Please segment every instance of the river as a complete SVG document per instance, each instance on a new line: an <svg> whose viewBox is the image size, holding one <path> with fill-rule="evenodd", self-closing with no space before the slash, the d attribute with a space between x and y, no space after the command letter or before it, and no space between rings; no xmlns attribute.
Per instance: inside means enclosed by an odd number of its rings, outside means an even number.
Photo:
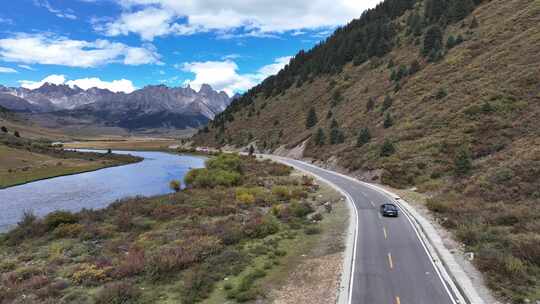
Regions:
<svg viewBox="0 0 540 304"><path fill-rule="evenodd" d="M91 209L104 208L116 200L127 197L160 195L170 193L169 182L174 179L182 181L186 173L192 168L204 168L205 157L201 157L185 155L178 155L161 152L113 151L119 154L131 154L145 159L138 163L108 168L95 171L48 179L0 190L0 232L5 231L17 223L25 210L32 210L35 215L42 216L56 210L78 211L84 208Z"/></svg>

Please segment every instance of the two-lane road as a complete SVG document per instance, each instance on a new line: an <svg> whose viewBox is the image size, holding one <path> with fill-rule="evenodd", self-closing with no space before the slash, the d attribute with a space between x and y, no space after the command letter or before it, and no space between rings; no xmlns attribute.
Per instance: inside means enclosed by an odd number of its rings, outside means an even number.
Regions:
<svg viewBox="0 0 540 304"><path fill-rule="evenodd" d="M385 218L380 216L379 207L382 203L392 202L392 198L364 184L335 173L299 161L283 158L278 159L283 162L313 174L332 183L346 193L356 209L358 226L351 275L351 283L349 287L349 298L348 303L361 304L455 304L456 302L447 282L440 275L417 232L405 214L401 212L399 218Z"/></svg>

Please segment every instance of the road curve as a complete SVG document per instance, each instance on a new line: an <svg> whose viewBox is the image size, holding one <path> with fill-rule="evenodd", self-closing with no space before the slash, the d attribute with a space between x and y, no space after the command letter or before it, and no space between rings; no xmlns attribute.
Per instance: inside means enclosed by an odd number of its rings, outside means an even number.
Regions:
<svg viewBox="0 0 540 304"><path fill-rule="evenodd" d="M398 218L385 218L380 216L379 207L382 203L392 202L393 198L367 185L333 172L316 167L300 161L281 157L277 160L313 174L339 187L351 200L356 210L358 224L356 238L347 303L356 304L454 304L459 303L450 286L439 273L425 247L411 223L402 212Z"/></svg>

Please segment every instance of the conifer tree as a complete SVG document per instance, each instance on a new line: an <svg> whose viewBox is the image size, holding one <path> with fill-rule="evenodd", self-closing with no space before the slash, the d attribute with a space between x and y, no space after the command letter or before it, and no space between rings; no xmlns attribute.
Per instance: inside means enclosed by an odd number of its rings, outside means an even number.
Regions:
<svg viewBox="0 0 540 304"><path fill-rule="evenodd" d="M371 140L371 136L370 132L368 128L363 128L359 133L357 140L357 147L360 147L366 144Z"/></svg>
<svg viewBox="0 0 540 304"><path fill-rule="evenodd" d="M390 155L394 154L396 150L394 145L391 140L387 139L386 139L381 147L380 154L380 156L385 157L392 156Z"/></svg>
<svg viewBox="0 0 540 304"><path fill-rule="evenodd" d="M466 147L462 147L458 151L454 160L455 169L455 173L459 176L465 175L469 173L471 171L472 167L472 160L469 149Z"/></svg>
<svg viewBox="0 0 540 304"><path fill-rule="evenodd" d="M450 8L450 17L451 21L456 22L461 20L468 16L472 11L474 8L474 3L470 0L453 0L451 5Z"/></svg>
<svg viewBox="0 0 540 304"><path fill-rule="evenodd" d="M317 124L318 118L317 120L317 115L315 109L312 107L311 107L308 113L308 115L306 119L306 128L309 129L313 127Z"/></svg>
<svg viewBox="0 0 540 304"><path fill-rule="evenodd" d="M386 111L388 109L392 106L393 102L392 98L388 95L387 94L383 102L382 107L382 111Z"/></svg>
<svg viewBox="0 0 540 304"><path fill-rule="evenodd" d="M394 122L392 117L390 113L391 112L387 112L385 116L383 124L384 128L390 128L393 124Z"/></svg>
<svg viewBox="0 0 540 304"><path fill-rule="evenodd" d="M437 25L430 27L426 32L424 38L424 43L422 51L423 56L427 56L434 52L438 52L441 50L442 46L442 40L443 36L441 28Z"/></svg>
<svg viewBox="0 0 540 304"><path fill-rule="evenodd" d="M314 140L316 145L321 146L325 144L326 140L325 133L324 135L324 131L322 128L318 128L317 133L316 132Z"/></svg>
<svg viewBox="0 0 540 304"><path fill-rule="evenodd" d="M366 112L370 112L375 106L375 100L372 96L371 98L369 98L367 103L366 106Z"/></svg>

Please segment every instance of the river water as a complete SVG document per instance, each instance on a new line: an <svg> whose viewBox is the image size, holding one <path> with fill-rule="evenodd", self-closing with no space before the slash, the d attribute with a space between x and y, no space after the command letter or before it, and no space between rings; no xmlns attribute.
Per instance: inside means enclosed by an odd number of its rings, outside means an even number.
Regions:
<svg viewBox="0 0 540 304"><path fill-rule="evenodd" d="M113 152L120 154L131 154L145 159L138 163L103 169L96 171L38 181L22 185L0 190L0 231L5 231L17 223L25 210L32 210L37 216L43 216L53 211L58 210L78 211L84 208L91 209L104 208L116 200L127 197L140 196L150 196L170 193L169 182L175 179L183 181L185 174L192 168L200 168L204 167L205 158L201 157L185 155L177 155L161 152L117 151Z"/></svg>

